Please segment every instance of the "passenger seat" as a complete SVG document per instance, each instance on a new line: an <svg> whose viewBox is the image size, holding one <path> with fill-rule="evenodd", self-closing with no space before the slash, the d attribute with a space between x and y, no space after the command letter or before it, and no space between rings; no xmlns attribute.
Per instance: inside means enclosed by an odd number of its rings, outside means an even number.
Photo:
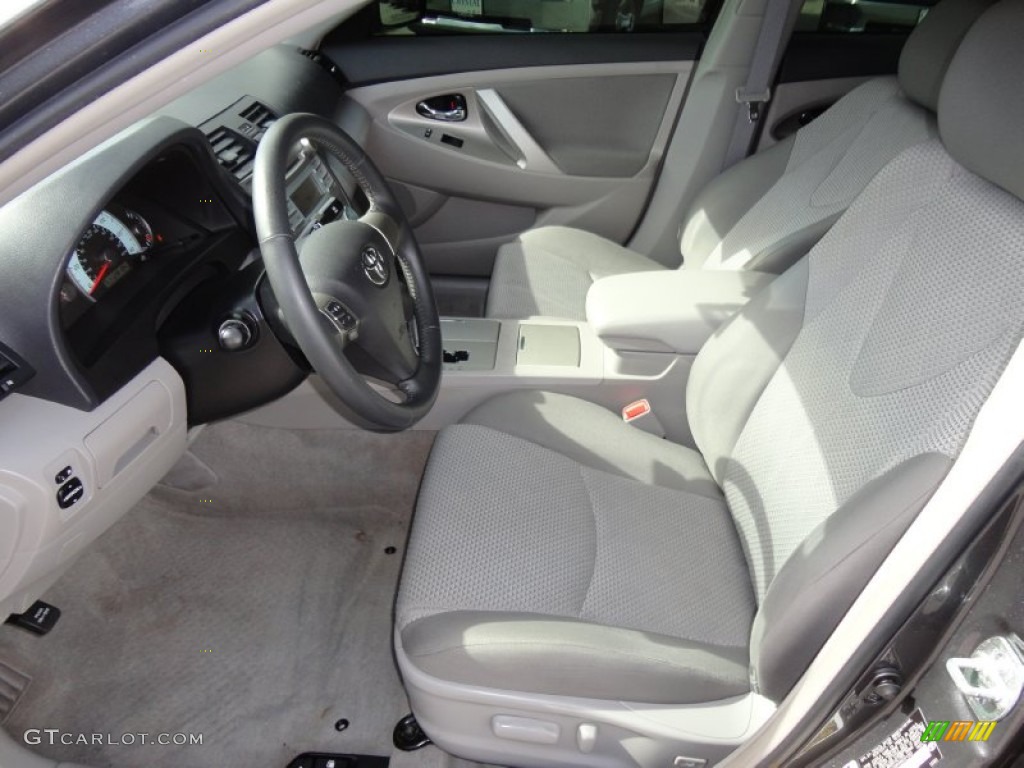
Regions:
<svg viewBox="0 0 1024 768"><path fill-rule="evenodd" d="M751 270L781 273L808 252L882 168L905 149L935 137L938 94L944 75L964 35L992 0L946 0L934 8L909 37L900 57L897 77L879 77L862 84L793 136L729 168L706 187L694 203L682 229L681 248L684 268ZM510 318L545 316L584 320L587 291L595 280L612 275L669 269L659 262L592 233L567 227L548 226L525 232L515 241L499 248L487 303L487 317Z"/></svg>

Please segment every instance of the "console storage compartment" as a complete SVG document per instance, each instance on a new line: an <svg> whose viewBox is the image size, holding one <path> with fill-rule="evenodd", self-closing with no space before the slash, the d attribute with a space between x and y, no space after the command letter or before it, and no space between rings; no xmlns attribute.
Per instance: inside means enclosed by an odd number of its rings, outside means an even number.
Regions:
<svg viewBox="0 0 1024 768"><path fill-rule="evenodd" d="M581 345L579 328L573 325L555 325L532 323L522 323L519 327L519 336L516 361L517 365L542 365L579 367L580 363Z"/></svg>
<svg viewBox="0 0 1024 768"><path fill-rule="evenodd" d="M444 368L448 370L475 371L489 371L495 368L499 334L501 327L500 321L488 319L472 318L442 318L441 324Z"/></svg>

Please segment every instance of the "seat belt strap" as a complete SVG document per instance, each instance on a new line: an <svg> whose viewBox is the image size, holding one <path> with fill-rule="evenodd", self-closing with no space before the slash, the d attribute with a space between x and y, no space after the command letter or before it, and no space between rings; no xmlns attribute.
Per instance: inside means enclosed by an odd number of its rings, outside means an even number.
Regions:
<svg viewBox="0 0 1024 768"><path fill-rule="evenodd" d="M764 14L745 85L736 89L735 98L739 105L729 146L725 157L724 168L730 167L747 156L750 152L754 136L765 107L771 98L771 87L783 44L789 30L788 21L792 4L791 0L765 0Z"/></svg>

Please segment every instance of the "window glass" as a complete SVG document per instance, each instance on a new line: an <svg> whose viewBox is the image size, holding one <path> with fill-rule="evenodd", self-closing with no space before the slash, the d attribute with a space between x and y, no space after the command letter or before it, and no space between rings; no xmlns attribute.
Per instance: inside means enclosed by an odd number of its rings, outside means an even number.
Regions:
<svg viewBox="0 0 1024 768"><path fill-rule="evenodd" d="M27 12L35 6L41 4L45 0L4 0L4 2L0 7L0 27L5 26Z"/></svg>
<svg viewBox="0 0 1024 768"><path fill-rule="evenodd" d="M922 20L936 0L918 0L914 2L894 2L890 0L805 0L797 24L796 31L811 32L858 33L873 32L904 32L913 28Z"/></svg>
<svg viewBox="0 0 1024 768"><path fill-rule="evenodd" d="M634 32L669 30L708 24L711 7L717 6L714 0L389 0L379 2L382 31L387 34L469 33L475 32L540 33L565 32L575 33L601 31Z"/></svg>

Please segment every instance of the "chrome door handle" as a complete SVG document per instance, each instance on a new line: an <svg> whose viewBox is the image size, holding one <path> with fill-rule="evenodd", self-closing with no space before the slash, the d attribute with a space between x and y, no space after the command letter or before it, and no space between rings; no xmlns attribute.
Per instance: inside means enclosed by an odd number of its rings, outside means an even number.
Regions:
<svg viewBox="0 0 1024 768"><path fill-rule="evenodd" d="M464 96L459 93L429 98L419 102L416 106L417 113L427 118L444 122L460 122L465 120L467 116L467 104Z"/></svg>

